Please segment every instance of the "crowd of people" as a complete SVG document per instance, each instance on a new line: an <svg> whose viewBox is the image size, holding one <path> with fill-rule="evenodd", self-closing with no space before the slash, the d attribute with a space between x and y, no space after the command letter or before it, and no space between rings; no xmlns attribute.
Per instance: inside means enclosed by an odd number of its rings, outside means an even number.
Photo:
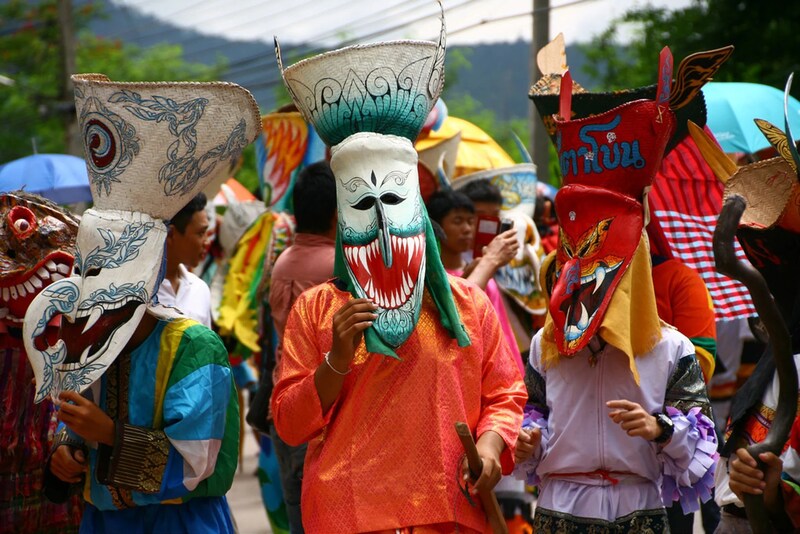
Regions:
<svg viewBox="0 0 800 534"><path fill-rule="evenodd" d="M269 522L274 532L356 533L547 532L691 532L698 509L706 532L792 531L800 528L800 425L795 397L800 317L799 157L789 131L763 126L778 153L773 159L737 167L718 147L694 110L703 86L732 54L732 47L694 54L675 69L667 47L653 68L655 87L597 96L572 83L568 69L546 74L530 93L556 144L563 183L554 198L538 195L532 164L461 175L445 164L459 144L443 143L434 168L426 168L414 144L438 119L445 52L445 25L437 42L385 42L323 54L284 68L278 48L278 63L294 104L263 117L248 90L229 83L126 83L95 74L73 76L77 111L95 203L80 216L23 191L0 195L0 372L0 532L247 532L247 525L236 525L226 498L241 454L242 432L258 432ZM669 156L688 149L716 176L721 212L714 253L733 259L735 238L754 269L739 277L753 294L752 332L760 358L739 392L714 397L714 377L735 375L745 336L719 320L705 280L673 255L649 197ZM211 200L250 142L262 153L263 199L218 213ZM467 425L475 448L464 445L455 423ZM735 277L744 268L717 258L725 273ZM765 444L754 457L749 445Z"/></svg>

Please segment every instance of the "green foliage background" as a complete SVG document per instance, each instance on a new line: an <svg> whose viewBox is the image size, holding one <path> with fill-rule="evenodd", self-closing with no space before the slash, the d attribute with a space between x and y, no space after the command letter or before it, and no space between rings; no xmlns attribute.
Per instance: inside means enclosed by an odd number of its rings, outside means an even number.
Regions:
<svg viewBox="0 0 800 534"><path fill-rule="evenodd" d="M584 69L594 82L593 90L606 90L655 84L658 53L665 44L670 46L676 61L693 52L734 44L734 55L716 76L716 81L750 81L782 88L789 73L800 69L800 2L776 0L694 0L690 6L672 11L647 5L636 7L611 23L603 33L581 47L588 59ZM13 85L0 85L0 163L38 152L65 152L65 122L75 114L71 98L61 100L63 80L57 0L6 0L0 7L0 73L14 81ZM227 69L226 60L219 56L212 66L185 61L182 46L162 44L144 49L119 41L99 38L86 29L90 20L104 16L103 2L99 0L74 10L77 41L76 71L81 72L99 72L120 80L184 80L205 81L223 78ZM488 133L517 161L522 161L513 138L515 134L529 147L530 126L528 117L500 120L495 113L468 94L457 94L451 89L458 78L481 75L472 70L469 47L448 50L444 99L451 115L469 120ZM258 190L254 151L251 145L236 177L253 192ZM277 105L288 103L288 95L281 84L275 88ZM558 180L555 152L551 146L550 174ZM621 43L621 29L633 30L633 40ZM800 84L796 84L792 94L800 95Z"/></svg>

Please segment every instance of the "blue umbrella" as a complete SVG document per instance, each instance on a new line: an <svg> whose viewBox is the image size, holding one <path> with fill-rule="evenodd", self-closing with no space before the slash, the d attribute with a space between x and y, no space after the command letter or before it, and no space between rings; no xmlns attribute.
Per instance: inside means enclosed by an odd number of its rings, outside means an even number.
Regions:
<svg viewBox="0 0 800 534"><path fill-rule="evenodd" d="M707 124L726 153L741 152L752 154L771 146L752 119L761 118L784 130L784 91L764 84L736 82L712 82L705 85L703 89L708 113ZM800 132L800 101L789 96L789 116L790 126L793 132Z"/></svg>
<svg viewBox="0 0 800 534"><path fill-rule="evenodd" d="M34 193L49 199L58 204L68 204L92 200L89 178L85 161L81 158L75 156L63 154L35 154L0 165L0 192L8 192L22 189L29 193Z"/></svg>

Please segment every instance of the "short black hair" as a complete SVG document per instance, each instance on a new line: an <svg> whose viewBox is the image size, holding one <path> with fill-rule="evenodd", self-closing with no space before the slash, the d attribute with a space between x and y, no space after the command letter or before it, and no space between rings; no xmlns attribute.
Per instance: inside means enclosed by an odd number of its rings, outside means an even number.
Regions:
<svg viewBox="0 0 800 534"><path fill-rule="evenodd" d="M325 161L319 161L308 166L300 172L295 183L292 195L297 232L305 233L322 234L326 233L332 229L334 217L337 208L335 179L329 163Z"/></svg>
<svg viewBox="0 0 800 534"><path fill-rule="evenodd" d="M200 192L188 203L170 220L170 224L173 225L182 235L186 230L187 226L195 213L204 210L207 203L207 196L202 192Z"/></svg>
<svg viewBox="0 0 800 534"><path fill-rule="evenodd" d="M459 190L462 192L474 202L486 202L496 204L503 204L503 198L500 189L495 185L491 183L489 179L482 179L471 181Z"/></svg>
<svg viewBox="0 0 800 534"><path fill-rule="evenodd" d="M429 198L426 207L430 218L437 223L441 224L443 220L451 211L460 209L465 210L471 213L475 213L475 208L472 200L462 192L448 189L445 189L434 192Z"/></svg>

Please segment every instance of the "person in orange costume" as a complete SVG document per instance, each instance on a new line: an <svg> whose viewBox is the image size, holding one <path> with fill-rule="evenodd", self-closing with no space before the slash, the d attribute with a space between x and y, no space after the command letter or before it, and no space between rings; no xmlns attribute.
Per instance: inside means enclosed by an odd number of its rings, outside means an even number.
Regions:
<svg viewBox="0 0 800 534"><path fill-rule="evenodd" d="M395 42L353 47L307 59L281 72L296 105L331 149L331 168L336 179L338 215L334 279L303 293L292 307L284 332L282 362L271 405L276 430L290 446L308 442L302 493L302 516L305 532L327 534L402 530L418 532L477 532L486 529L486 519L476 500L460 488L466 471L464 451L453 424L464 421L475 435L483 466L470 489L472 493L495 486L503 473L510 473L526 395L520 373L503 338L494 309L483 291L472 283L446 275L420 192L414 141L441 90L444 58L444 25L438 42ZM375 88L374 72L396 89L377 101L354 87Z"/></svg>

